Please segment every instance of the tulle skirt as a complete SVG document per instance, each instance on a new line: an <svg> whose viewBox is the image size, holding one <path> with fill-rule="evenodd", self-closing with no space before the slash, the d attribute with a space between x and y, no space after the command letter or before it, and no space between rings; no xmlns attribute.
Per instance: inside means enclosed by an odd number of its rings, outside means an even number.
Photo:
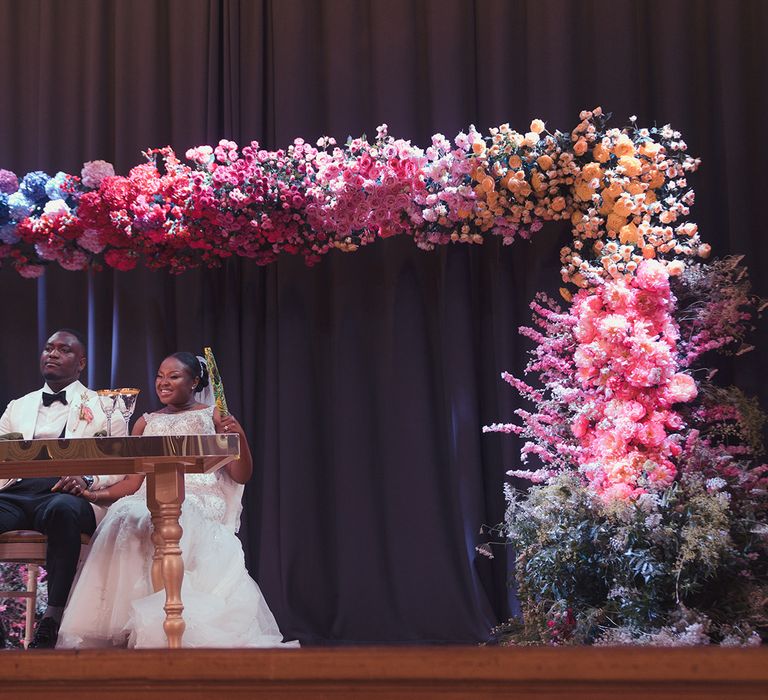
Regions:
<svg viewBox="0 0 768 700"><path fill-rule="evenodd" d="M152 526L143 488L135 494L122 499L112 506L95 533L90 553L73 587L60 629L57 648L131 647L140 648L166 648L167 642L163 628L165 591L153 592L151 581L152 544L151 539ZM182 586L183 615L186 627L182 640L182 647L258 647L299 646L295 643L284 644L276 622L258 586L246 571L242 547L234 532L211 517L210 501L191 493L185 500L180 521L183 529L181 542L184 564L184 578Z"/></svg>

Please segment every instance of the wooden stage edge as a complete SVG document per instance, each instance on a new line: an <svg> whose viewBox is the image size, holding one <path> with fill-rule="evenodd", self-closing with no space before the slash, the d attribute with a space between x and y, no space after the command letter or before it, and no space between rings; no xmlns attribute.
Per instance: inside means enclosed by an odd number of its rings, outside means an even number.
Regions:
<svg viewBox="0 0 768 700"><path fill-rule="evenodd" d="M695 648L514 648L468 647L318 647L295 650L168 650L0 651L0 698L70 698L119 700L138 697L168 700L179 698L300 698L439 698L523 698L556 699L617 698L621 700L681 698L768 698L768 648L746 649Z"/></svg>

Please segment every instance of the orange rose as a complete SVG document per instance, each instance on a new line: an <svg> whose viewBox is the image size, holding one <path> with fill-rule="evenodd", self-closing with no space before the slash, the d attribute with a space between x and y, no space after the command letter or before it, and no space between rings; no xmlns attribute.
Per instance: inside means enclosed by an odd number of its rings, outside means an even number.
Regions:
<svg viewBox="0 0 768 700"><path fill-rule="evenodd" d="M660 144L650 141L645 141L640 144L639 151L641 155L651 158L653 158L657 155L661 148Z"/></svg>
<svg viewBox="0 0 768 700"><path fill-rule="evenodd" d="M519 169L523 163L521 159L518 155L514 155L509 158L508 163L511 169Z"/></svg>
<svg viewBox="0 0 768 700"><path fill-rule="evenodd" d="M619 237L621 243L635 245L639 243L640 235L637 227L634 223L630 223L620 228Z"/></svg>
<svg viewBox="0 0 768 700"><path fill-rule="evenodd" d="M635 146L631 139L625 134L621 134L612 149L613 153L618 157L627 156L631 156L635 154Z"/></svg>
<svg viewBox="0 0 768 700"><path fill-rule="evenodd" d="M541 156L537 159L537 163L541 169L546 172L551 169L553 164L553 160L550 156L545 154Z"/></svg>
<svg viewBox="0 0 768 700"><path fill-rule="evenodd" d="M582 175L586 180L590 181L596 178L601 178L603 174L602 169L598 163L594 162L591 162L586 164L582 170ZM595 152L599 146L595 146Z"/></svg>
<svg viewBox="0 0 768 700"><path fill-rule="evenodd" d="M559 212L563 210L566 205L566 201L564 197L558 196L551 202L550 208L555 212Z"/></svg>
<svg viewBox="0 0 768 700"><path fill-rule="evenodd" d="M591 200L594 190L590 187L588 183L583 181L579 181L574 188L574 192L577 198L582 201L587 201Z"/></svg>
<svg viewBox="0 0 768 700"><path fill-rule="evenodd" d="M581 156L585 154L588 148L588 144L584 138L579 138L577 142L573 145L573 151L576 156Z"/></svg>
<svg viewBox="0 0 768 700"><path fill-rule="evenodd" d="M627 218L611 212L607 218L607 228L612 231L619 232L623 226L627 224Z"/></svg>
<svg viewBox="0 0 768 700"><path fill-rule="evenodd" d="M626 175L630 177L637 177L641 172L642 166L640 160L633 156L621 156L619 159L619 163L624 169Z"/></svg>
<svg viewBox="0 0 768 700"><path fill-rule="evenodd" d="M661 212L659 219L662 223L667 224L674 222L678 218L676 213L670 210L665 210Z"/></svg>
<svg viewBox="0 0 768 700"><path fill-rule="evenodd" d="M544 131L545 125L543 121L539 119L534 119L530 125L530 131L539 134Z"/></svg>
<svg viewBox="0 0 768 700"><path fill-rule="evenodd" d="M612 212L614 207L615 201L609 194L604 193L602 199L602 204L599 209L599 213L604 216L606 216Z"/></svg>
<svg viewBox="0 0 768 700"><path fill-rule="evenodd" d="M631 200L627 197L620 197L614 204L613 212L619 216L626 217L631 214L632 210Z"/></svg>
<svg viewBox="0 0 768 700"><path fill-rule="evenodd" d="M657 170L653 173L651 178L649 182L649 187L652 189L657 189L663 185L665 181L665 177L663 173Z"/></svg>
<svg viewBox="0 0 768 700"><path fill-rule="evenodd" d="M605 147L601 144L597 144L593 150L593 156L595 160L600 163L604 163L609 160L610 156L610 151Z"/></svg>
<svg viewBox="0 0 768 700"><path fill-rule="evenodd" d="M684 272L685 268L685 263L680 260L673 260L667 263L667 271L670 275L675 276L679 276Z"/></svg>

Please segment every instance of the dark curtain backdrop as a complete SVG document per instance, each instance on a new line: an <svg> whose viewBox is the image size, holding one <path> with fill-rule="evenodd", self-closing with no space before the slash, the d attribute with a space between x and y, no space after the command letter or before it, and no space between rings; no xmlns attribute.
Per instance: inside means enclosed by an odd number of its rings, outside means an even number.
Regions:
<svg viewBox="0 0 768 700"><path fill-rule="evenodd" d="M491 627L509 614L506 559L478 560L479 525L502 519L504 471L517 464L515 438L480 434L483 423L510 419L518 399L498 378L501 370L522 371L527 344L515 330L529 319L527 305L537 289L556 290L559 279L558 249L569 236L568 228L551 224L530 243L420 252L406 238L384 241L352 255L333 254L312 270L289 258L264 269L236 260L220 271L191 271L177 277L146 271L88 274L51 269L37 282L0 270L0 404L40 386L36 360L43 340L57 326L75 326L89 333L89 386L140 386L139 412L159 407L153 388L154 369L169 351L214 346L230 404L250 435L257 471L246 492L242 534L248 563L286 635L309 643L468 642L486 639ZM482 130L505 121L524 131L533 117L542 117L550 128L572 129L581 109L602 105L621 126L634 114L641 125L673 123L704 163L693 179L699 197L692 216L717 254L745 253L760 293L768 296L768 252L762 206L765 196L768 3L758 0L420 0L0 0L0 64L3 68L0 108L0 168L78 172L84 160L107 159L122 173L141 161L141 149L170 144L178 150L224 138L281 148L294 138L370 134L384 121L393 133L425 146L435 131L452 137L473 122ZM758 331L758 350L723 372L768 402L761 372L768 346L764 324Z"/></svg>

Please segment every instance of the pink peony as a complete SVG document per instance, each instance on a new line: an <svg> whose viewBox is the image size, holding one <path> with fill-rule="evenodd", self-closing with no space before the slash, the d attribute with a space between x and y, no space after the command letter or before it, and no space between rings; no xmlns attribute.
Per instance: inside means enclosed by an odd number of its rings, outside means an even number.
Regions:
<svg viewBox="0 0 768 700"><path fill-rule="evenodd" d="M89 161L85 163L81 171L82 182L84 186L93 189L97 189L105 178L115 176L114 165L102 160Z"/></svg>
<svg viewBox="0 0 768 700"><path fill-rule="evenodd" d="M665 266L659 261L652 259L642 261L638 268L635 280L638 287L650 291L662 293L669 288L669 275Z"/></svg>
<svg viewBox="0 0 768 700"><path fill-rule="evenodd" d="M630 324L626 317L618 314L610 314L605 316L601 319L599 324L600 332L608 339L612 342L619 342L626 338L627 334L630 330Z"/></svg>
<svg viewBox="0 0 768 700"><path fill-rule="evenodd" d="M669 381L666 392L671 403L682 402L690 402L697 396L698 392L695 381L690 375L683 373L676 373Z"/></svg>

